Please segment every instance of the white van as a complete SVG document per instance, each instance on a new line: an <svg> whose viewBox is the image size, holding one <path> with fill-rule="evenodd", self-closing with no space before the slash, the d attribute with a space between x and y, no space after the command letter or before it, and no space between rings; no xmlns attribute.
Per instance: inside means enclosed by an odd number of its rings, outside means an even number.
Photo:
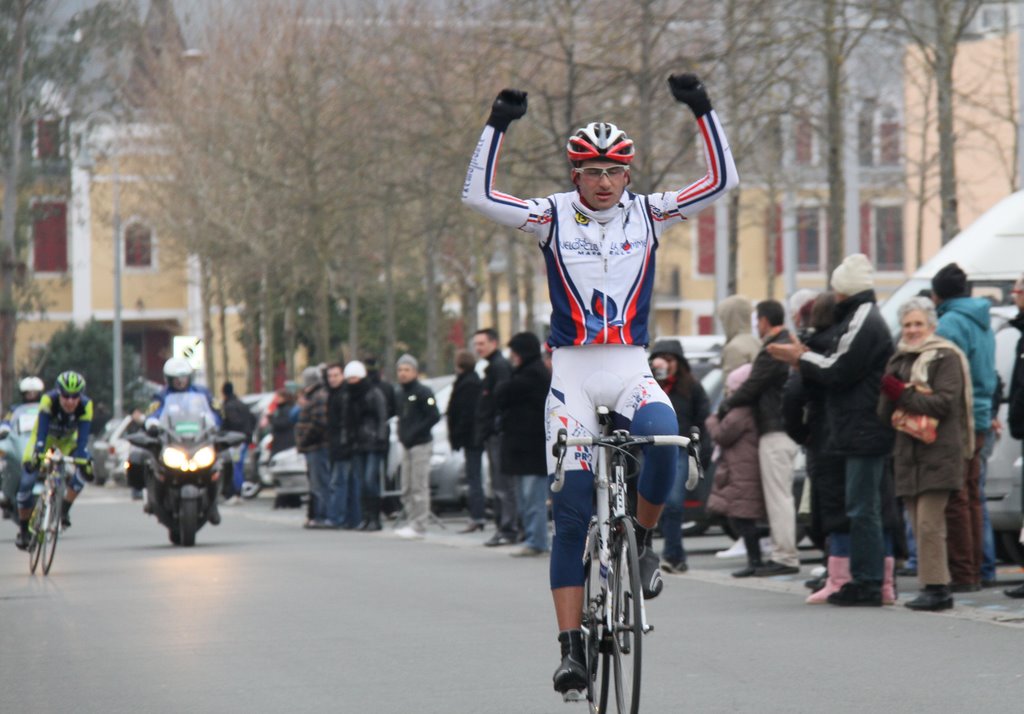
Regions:
<svg viewBox="0 0 1024 714"><path fill-rule="evenodd" d="M897 322L896 311L900 305L919 293L930 294L931 278L945 265L955 262L967 273L973 296L989 296L996 305L1013 305L1011 290L1014 283L1024 272L1024 191L1019 191L1003 199L957 235L933 257L916 270L912 276L891 295L881 307L882 314L895 332Z"/></svg>
<svg viewBox="0 0 1024 714"><path fill-rule="evenodd" d="M930 295L932 277L945 265L955 261L967 274L972 295L989 297L993 302L991 326L996 335L996 367L1005 390L1009 384L1019 332L1006 323L1017 313L1011 293L1014 283L1024 272L1024 191L1019 191L1002 200L955 237L893 293L880 308L895 336L898 331L897 309L908 299L919 294ZM1011 438L1006 428L1007 408L1004 403L997 414L1005 429L989 457L985 495L998 551L1006 559L1024 564L1024 550L1018 540L1022 522L1022 489L1021 482L1022 444Z"/></svg>

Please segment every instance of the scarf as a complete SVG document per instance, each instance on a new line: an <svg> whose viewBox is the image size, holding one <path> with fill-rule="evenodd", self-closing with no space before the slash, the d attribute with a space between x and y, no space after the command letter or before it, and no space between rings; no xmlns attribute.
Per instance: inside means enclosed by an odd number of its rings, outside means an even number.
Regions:
<svg viewBox="0 0 1024 714"><path fill-rule="evenodd" d="M911 367L909 387L928 394L933 391L928 382L928 371L931 364L937 357L940 349L945 349L956 355L960 362L964 389L964 407L967 423L965 442L968 458L973 456L975 446L973 410L973 389L969 364L966 356L956 344L933 333L916 345L910 345L901 338L896 346L897 354L918 354Z"/></svg>

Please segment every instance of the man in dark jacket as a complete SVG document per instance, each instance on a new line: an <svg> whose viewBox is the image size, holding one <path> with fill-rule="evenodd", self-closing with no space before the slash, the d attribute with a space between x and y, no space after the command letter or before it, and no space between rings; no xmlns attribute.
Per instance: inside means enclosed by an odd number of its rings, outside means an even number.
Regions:
<svg viewBox="0 0 1024 714"><path fill-rule="evenodd" d="M254 418L251 412L240 399L236 396L232 382L228 381L222 385L222 428L226 431L232 431L244 434L246 438L239 448L237 458L232 458L231 464L234 468L224 468L227 475L223 480L222 487L223 497L233 503L240 502L239 494L244 480L244 463L254 426Z"/></svg>
<svg viewBox="0 0 1024 714"><path fill-rule="evenodd" d="M482 462L483 446L477 439L477 411L482 385L481 381L475 370L475 357L466 350L460 350L455 354L456 379L452 389L447 412L448 438L453 451L464 450L465 462L465 471L468 487L468 503L470 514L470 521L460 533L468 533L483 530L485 523L485 503L482 482Z"/></svg>
<svg viewBox="0 0 1024 714"><path fill-rule="evenodd" d="M358 499L353 503L351 496L353 491L352 458L354 447L353 422L348 394L345 388L342 364L332 363L326 368L327 394L327 446L330 465L329 491L326 522L328 527L352 529L359 521L359 510Z"/></svg>
<svg viewBox="0 0 1024 714"><path fill-rule="evenodd" d="M403 354L397 361L397 375L399 386L397 393L398 436L403 449L401 472L402 486L402 504L408 524L395 532L402 538L416 539L425 537L427 519L430 512L430 495L429 472L432 443L431 428L441 419L433 392L418 380L418 362L411 354Z"/></svg>
<svg viewBox="0 0 1024 714"><path fill-rule="evenodd" d="M548 482L546 457L545 404L550 386L550 375L541 358L540 340L533 333L523 332L513 336L509 342L512 370L509 380L498 386L495 395L495 401L503 426L501 436L502 471L516 480L519 510L522 517L526 538L522 549L512 552L513 556L528 557L546 554L550 550L547 511Z"/></svg>
<svg viewBox="0 0 1024 714"><path fill-rule="evenodd" d="M1008 426L1011 436L1015 439L1020 440L1024 439L1024 276L1020 276L1013 288L1012 295L1019 312L1017 316L1011 320L1009 324L1021 333L1016 346L1015 359L1009 386L1008 404ZM1024 584L1015 588L1004 590L1005 595L1014 598L1024 598Z"/></svg>
<svg viewBox="0 0 1024 714"><path fill-rule="evenodd" d="M477 441L483 444L487 452L494 504L496 531L492 538L485 542L488 547L513 544L518 541L517 506L514 484L502 470L501 445L500 433L501 425L494 398L497 387L509 379L511 374L511 365L500 352L497 331L488 327L474 334L473 347L479 357L488 361L482 382L481 394L477 414Z"/></svg>
<svg viewBox="0 0 1024 714"><path fill-rule="evenodd" d="M845 457L845 491L847 514L850 519L850 563L852 580L827 598L830 604L880 606L885 554L882 521L881 487L886 461L892 452L893 434L891 427L879 420L876 411L884 368L894 350L890 330L878 310L873 286L874 272L870 261L862 254L852 254L832 273L831 286L836 295L835 319L839 336L834 351L829 354L819 354L798 343L769 345L767 349L775 358L798 367L804 380L822 384L826 391L826 413L829 429L827 452Z"/></svg>
<svg viewBox="0 0 1024 714"><path fill-rule="evenodd" d="M782 406L784 387L789 373L786 365L772 358L768 351L770 345L791 343L792 338L784 326L786 312L780 301L766 300L756 305L757 327L763 345L753 364L751 374L741 387L724 401L719 410L720 418L733 407L750 406L754 411L759 433L758 452L765 502L773 543L772 558L754 571L757 577L799 573L799 560L796 547L796 512L792 493L793 481L793 465L798 447L785 431Z"/></svg>
<svg viewBox="0 0 1024 714"><path fill-rule="evenodd" d="M389 446L388 409L384 392L371 382L365 365L359 361L350 361L345 367L343 375L345 382L350 427L354 440L351 460L352 482L349 486L349 499L361 503L361 521L358 509L350 508L350 524L358 523L358 530L380 531L380 470Z"/></svg>
<svg viewBox="0 0 1024 714"><path fill-rule="evenodd" d="M320 368L313 366L306 368L301 375L303 388L298 398L298 410L295 432L297 450L305 456L310 487L310 497L307 521L304 527L311 528L327 526L327 512L329 501L330 464L327 443L327 392L321 381Z"/></svg>
<svg viewBox="0 0 1024 714"><path fill-rule="evenodd" d="M681 343L677 340L658 340L651 350L650 361L653 375L669 397L678 422L678 433L687 437L693 427L698 427L703 434L704 424L710 413L710 401L703 387L693 375ZM683 524L686 479L683 469L689 454L683 449L679 455L676 477L665 504L659 523L664 540L661 569L669 573L682 573L687 571L686 553L683 542ZM710 439L701 439L701 460L706 466L710 457L712 446Z"/></svg>
<svg viewBox="0 0 1024 714"><path fill-rule="evenodd" d="M938 271L932 279L932 296L939 318L935 334L951 341L965 353L970 367L973 396L973 420L975 435L975 452L969 456L963 488L951 496L946 508L947 542L952 592L973 592L981 589L984 531L983 506L985 497L981 487L981 452L991 436L993 412L992 407L997 381L995 365L995 338L991 329L990 300L982 297L970 297L967 276L956 263L950 263Z"/></svg>

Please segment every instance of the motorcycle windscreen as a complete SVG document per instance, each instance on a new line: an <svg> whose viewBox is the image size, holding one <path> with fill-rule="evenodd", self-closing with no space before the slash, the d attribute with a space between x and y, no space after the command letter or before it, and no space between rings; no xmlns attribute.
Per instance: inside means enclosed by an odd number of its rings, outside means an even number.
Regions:
<svg viewBox="0 0 1024 714"><path fill-rule="evenodd" d="M217 420L204 395L192 392L168 393L165 399L161 420L166 430L185 440L192 440L217 427Z"/></svg>

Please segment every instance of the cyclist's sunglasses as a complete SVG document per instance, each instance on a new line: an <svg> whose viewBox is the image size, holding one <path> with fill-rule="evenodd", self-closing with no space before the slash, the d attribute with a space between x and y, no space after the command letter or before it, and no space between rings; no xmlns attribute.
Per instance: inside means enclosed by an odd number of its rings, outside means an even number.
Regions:
<svg viewBox="0 0 1024 714"><path fill-rule="evenodd" d="M70 393L60 389L60 397L64 399L73 400L77 400L81 398L81 393Z"/></svg>
<svg viewBox="0 0 1024 714"><path fill-rule="evenodd" d="M618 178L622 177L628 172L629 168L625 166L613 166L611 167L591 167L575 168L573 172L591 179L599 179L607 176L610 178Z"/></svg>

